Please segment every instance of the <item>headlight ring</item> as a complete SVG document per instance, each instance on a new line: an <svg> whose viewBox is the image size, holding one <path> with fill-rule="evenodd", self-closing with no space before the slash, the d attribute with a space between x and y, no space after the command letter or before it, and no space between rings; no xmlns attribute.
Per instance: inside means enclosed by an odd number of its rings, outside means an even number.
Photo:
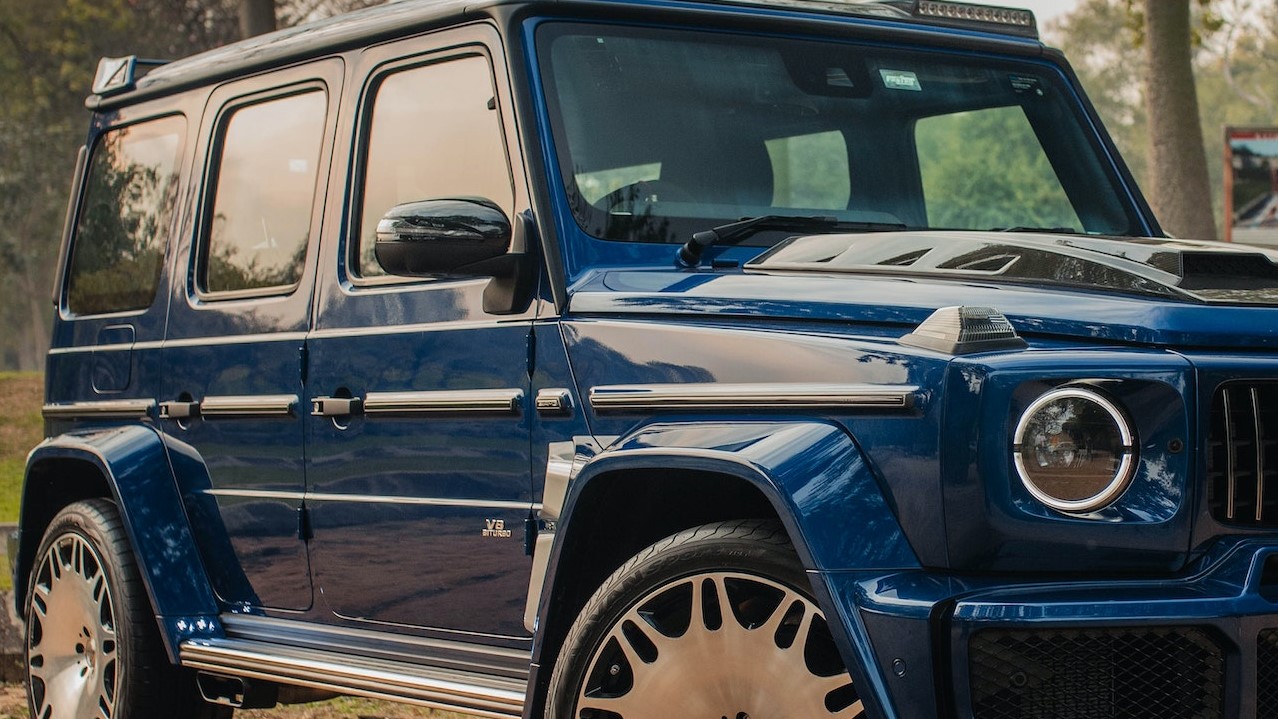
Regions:
<svg viewBox="0 0 1278 719"><path fill-rule="evenodd" d="M1085 513L1108 506L1118 499L1128 487L1136 469L1136 439L1132 426L1118 406L1102 394L1088 387L1070 385L1046 392L1029 405L1019 418L1014 437L1013 456L1017 471L1026 489L1035 499L1048 507L1064 513Z"/></svg>

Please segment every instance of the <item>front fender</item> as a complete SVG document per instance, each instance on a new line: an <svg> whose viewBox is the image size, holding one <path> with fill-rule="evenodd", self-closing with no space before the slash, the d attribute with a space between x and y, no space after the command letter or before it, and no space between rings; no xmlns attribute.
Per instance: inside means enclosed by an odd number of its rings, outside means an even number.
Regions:
<svg viewBox="0 0 1278 719"><path fill-rule="evenodd" d="M619 520L644 521L627 515L628 508L577 507L587 489L601 482L625 481L639 472L685 471L732 477L752 485L769 502L786 529L805 568L814 573L813 588L857 685L867 687L865 702L890 717L882 670L876 664L870 638L858 616L845 617L827 582L816 579L838 570L878 571L921 566L881 492L867 462L851 436L838 424L817 420L735 421L671 421L646 424L592 457L587 446L581 444L564 494L556 497L548 483L545 505L558 522L537 607L533 668L525 717L536 717L544 699L546 658L556 656L571 617L551 617L565 586L573 583L558 572L567 546L592 537L574 537L574 519L583 511L615 511ZM534 585L540 580L534 568Z"/></svg>
<svg viewBox="0 0 1278 719"><path fill-rule="evenodd" d="M617 442L585 464L569 488L561 531L571 532L572 508L586 486L619 470L674 468L733 475L752 484L770 501L787 530L806 569L819 571L917 568L919 563L860 451L846 431L837 424L818 421L770 422L666 422L647 425Z"/></svg>
<svg viewBox="0 0 1278 719"><path fill-rule="evenodd" d="M88 496L83 489L65 493L59 486L69 475L80 476L95 473L106 489L118 507L144 583L170 649L181 637L215 625L218 606L196 548L180 495L175 484L162 436L153 428L142 424L64 434L47 440L35 448L28 457L15 576L15 600L20 608L25 602L26 580L47 523L67 503Z"/></svg>

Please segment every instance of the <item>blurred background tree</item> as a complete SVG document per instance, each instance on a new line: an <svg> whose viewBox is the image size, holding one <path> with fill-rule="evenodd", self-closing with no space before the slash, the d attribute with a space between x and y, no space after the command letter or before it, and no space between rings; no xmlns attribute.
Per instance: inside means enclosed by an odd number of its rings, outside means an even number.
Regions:
<svg viewBox="0 0 1278 719"><path fill-rule="evenodd" d="M99 57L137 54L141 57L179 58L241 38L243 30L260 31L278 23L284 26L373 4L378 0L265 0L271 25L244 25L245 6L262 6L263 0L0 0L0 327L0 369L42 370L52 319L51 293L68 191L78 149L87 133L88 115L83 106Z"/></svg>
<svg viewBox="0 0 1278 719"><path fill-rule="evenodd" d="M89 118L82 105L99 57L135 54L145 57L178 58L278 26L285 27L379 2L373 0L0 0L0 327L0 369L42 369L53 309L49 300L75 154L85 135ZM1212 210L1215 219L1189 232L1166 223L1173 233L1219 235L1223 184L1223 126L1278 124L1278 0L1079 0L1077 9L1044 28L1045 41L1064 49L1128 164L1151 197L1165 184L1153 167L1150 142L1148 63L1144 11L1151 6L1187 6L1190 13L1189 59L1193 69L1210 198L1191 195L1178 203ZM968 152L995 161L1000 155ZM1018 0L998 0L998 4L1016 5Z"/></svg>
<svg viewBox="0 0 1278 719"><path fill-rule="evenodd" d="M1155 197L1159 176L1151 166L1150 136L1155 131L1149 120L1147 99L1150 83L1143 5L1148 4L1189 5L1191 16L1189 51L1196 84L1200 129L1208 179L1206 197L1192 196L1184 202L1200 207L1211 206L1213 227L1211 238L1223 235L1224 126L1278 126L1278 5L1278 0L1214 0L1206 4L1195 0L1082 0L1074 11L1043 28L1045 41L1065 50L1103 121L1147 196ZM1171 228L1164 211L1159 213L1168 231L1185 237L1207 233ZM1177 162L1174 153L1168 161Z"/></svg>

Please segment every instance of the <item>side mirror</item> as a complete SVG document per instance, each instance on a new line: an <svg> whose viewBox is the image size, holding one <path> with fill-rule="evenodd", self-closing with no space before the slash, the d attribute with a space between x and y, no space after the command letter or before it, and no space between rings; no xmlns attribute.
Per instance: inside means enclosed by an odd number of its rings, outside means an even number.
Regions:
<svg viewBox="0 0 1278 719"><path fill-rule="evenodd" d="M481 198L447 198L412 202L394 206L378 224L375 251L376 258L385 270L393 275L412 276L466 272L469 267L507 254L511 250L512 228L510 220L496 204ZM478 267L473 269L478 274L491 274Z"/></svg>

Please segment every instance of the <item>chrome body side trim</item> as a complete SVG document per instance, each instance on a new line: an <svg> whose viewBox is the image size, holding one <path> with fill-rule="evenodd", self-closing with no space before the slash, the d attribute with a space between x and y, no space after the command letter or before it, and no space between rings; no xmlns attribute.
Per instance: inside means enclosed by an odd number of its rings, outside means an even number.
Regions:
<svg viewBox="0 0 1278 719"><path fill-rule="evenodd" d="M188 640L180 646L180 663L189 668L246 678L277 682L375 698L392 700L499 719L521 717L526 686L526 681L367 659L360 657L262 642L227 639Z"/></svg>
<svg viewBox="0 0 1278 719"><path fill-rule="evenodd" d="M813 409L907 409L913 407L919 388L915 386L893 385L792 383L705 384L678 384L596 386L590 389L590 404L598 411L634 411L802 408Z"/></svg>
<svg viewBox="0 0 1278 719"><path fill-rule="evenodd" d="M419 392L369 392L363 400L363 410L366 415L391 414L472 413L516 414L525 393L520 389L502 389L425 391Z"/></svg>
<svg viewBox="0 0 1278 719"><path fill-rule="evenodd" d="M309 493L289 491L236 489L213 489L203 490L204 494L221 497L234 497L252 499L270 499L320 501L384 504L395 504L523 510L538 511L542 505L529 502L476 499L459 499L381 495L371 495L332 493Z"/></svg>
<svg viewBox="0 0 1278 719"><path fill-rule="evenodd" d="M254 417L288 417L293 415L298 401L298 395L254 395L252 396L219 396L205 397L200 404L200 415L205 418Z"/></svg>
<svg viewBox="0 0 1278 719"><path fill-rule="evenodd" d="M47 419L144 419L150 416L151 410L157 405L154 399L122 399L120 400L104 400L45 404L42 408L42 416Z"/></svg>

